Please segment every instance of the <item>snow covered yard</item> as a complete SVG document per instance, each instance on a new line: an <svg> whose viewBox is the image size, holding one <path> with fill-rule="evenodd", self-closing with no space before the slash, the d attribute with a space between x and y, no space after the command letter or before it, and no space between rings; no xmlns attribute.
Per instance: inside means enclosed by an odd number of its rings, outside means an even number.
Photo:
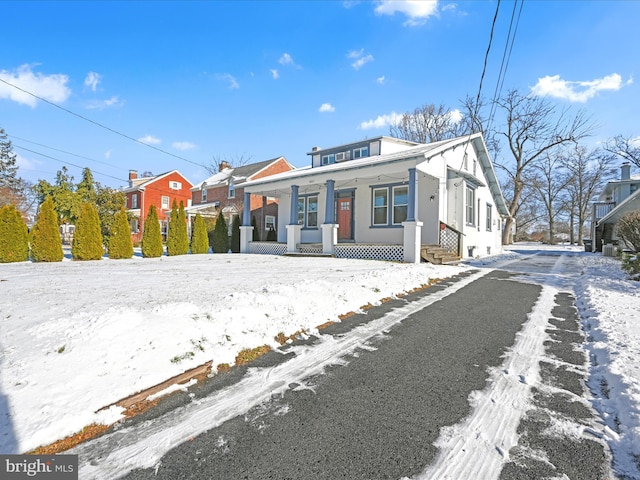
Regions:
<svg viewBox="0 0 640 480"><path fill-rule="evenodd" d="M640 442L640 284L625 279L618 260L584 252L579 247L530 245L513 245L512 251L455 266L410 265L372 261L244 255L215 255L164 257L154 260L135 257L131 260L40 264L0 264L0 453L24 452L74 433L91 423L111 423L122 418L122 408L116 407L97 413L98 409L208 361L233 364L238 351L266 344L276 347L275 335L303 330L311 334L326 320L339 321L337 316L428 283L430 279L448 277L469 268L494 268L507 261L550 249L575 255L583 270L572 285L586 332L594 340L586 343L592 361L590 388L598 394L594 404L610 427L604 430L614 454L618 472L637 471L634 464Z"/></svg>
<svg viewBox="0 0 640 480"><path fill-rule="evenodd" d="M263 345L278 346L275 338L278 333L289 335L302 330L312 334L325 321L340 321L337 316L427 284L430 279L454 275L469 267L414 265L372 261L234 254L230 255L190 255L152 259L108 260L81 262L0 264L0 453L24 452L75 433L91 423L111 423L122 418L123 409L115 406L97 413L99 409L205 362L233 364L238 351Z"/></svg>

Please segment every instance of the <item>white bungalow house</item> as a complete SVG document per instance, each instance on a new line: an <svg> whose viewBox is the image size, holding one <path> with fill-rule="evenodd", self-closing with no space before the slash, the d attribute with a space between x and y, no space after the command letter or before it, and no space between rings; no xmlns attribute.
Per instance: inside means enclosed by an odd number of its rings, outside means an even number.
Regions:
<svg viewBox="0 0 640 480"><path fill-rule="evenodd" d="M479 256L501 252L501 229L508 212L482 135L480 133L429 144L419 144L384 136L329 148L312 148L310 166L245 183L244 195L260 195L278 198L277 243L251 242L250 220L245 212L241 229L241 251L248 253L315 253L350 258L373 258L417 263L423 258L435 263L464 256Z"/></svg>
<svg viewBox="0 0 640 480"><path fill-rule="evenodd" d="M614 255L614 243L619 242L615 230L615 225L620 218L631 211L640 211L640 175L631 175L631 165L626 162L621 165L620 179L608 182L596 201L593 205L591 230L592 246L592 251L602 251L609 255Z"/></svg>

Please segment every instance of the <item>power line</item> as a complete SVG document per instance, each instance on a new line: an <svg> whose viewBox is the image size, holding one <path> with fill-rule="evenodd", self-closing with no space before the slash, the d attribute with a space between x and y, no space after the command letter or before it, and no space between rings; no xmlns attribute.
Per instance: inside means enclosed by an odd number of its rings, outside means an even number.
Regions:
<svg viewBox="0 0 640 480"><path fill-rule="evenodd" d="M500 97L506 76L507 71L515 40L524 3L524 0L520 0L520 6L514 28L513 27L518 1L519 0L515 0L504 50L499 74L496 83L496 87L491 104L490 112L487 123L487 130L489 130L497 109L496 104L497 99ZM513 28L513 36L511 33Z"/></svg>
<svg viewBox="0 0 640 480"><path fill-rule="evenodd" d="M64 161L46 154L32 150L22 146L14 144L13 146L22 150L42 156L61 163L63 164L72 166L81 169L86 168L71 162ZM124 179L100 172L93 170L91 172L99 175L117 180L121 182L126 182L129 181Z"/></svg>
<svg viewBox="0 0 640 480"><path fill-rule="evenodd" d="M474 115L477 119L479 109L482 87L484 78L486 71L488 60L489 55L491 48L494 32L499 10L500 6L500 0L498 0L494 16L490 33L489 41L487 49L485 56L483 68L479 84L478 92L477 94Z"/></svg>
<svg viewBox="0 0 640 480"><path fill-rule="evenodd" d="M120 170L127 170L122 167L119 167L115 165L102 161L70 152L52 147L47 145L25 139L18 137L14 135L8 135L9 137L25 142L52 150L69 155L86 160L93 162L98 163Z"/></svg>
<svg viewBox="0 0 640 480"><path fill-rule="evenodd" d="M118 131L74 112L68 109L46 99L24 89L1 78L0 81L1 82L33 97L72 115L113 133L129 140L160 152L191 164L201 167L206 168L205 166L177 155L173 154L162 149L146 143Z"/></svg>

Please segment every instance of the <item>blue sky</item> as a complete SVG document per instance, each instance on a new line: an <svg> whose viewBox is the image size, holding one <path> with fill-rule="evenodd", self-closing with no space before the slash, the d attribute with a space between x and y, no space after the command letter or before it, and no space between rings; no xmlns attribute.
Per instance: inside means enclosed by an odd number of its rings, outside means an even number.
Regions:
<svg viewBox="0 0 640 480"><path fill-rule="evenodd" d="M497 3L493 1L450 2L444 1L264 1L171 2L3 1L0 6L4 20L0 35L0 78L72 112L75 116L0 81L0 125L10 136L21 165L20 176L32 181L42 178L52 181L65 162L91 168L99 182L115 187L125 185L129 169L159 173L177 168L195 184L208 176L202 165L211 163L213 158L243 158L256 162L283 155L295 166L307 166L312 146L326 147L389 133L389 120L428 102L458 108L462 99L477 92ZM600 127L589 141L594 144L615 135L640 137L640 91L635 76L640 70L639 1L559 1L525 0L503 88L547 96L561 108L584 109ZM482 92L486 99L494 95L514 3L501 1ZM82 116L163 151L151 149L78 117ZM81 169L67 165L77 179Z"/></svg>

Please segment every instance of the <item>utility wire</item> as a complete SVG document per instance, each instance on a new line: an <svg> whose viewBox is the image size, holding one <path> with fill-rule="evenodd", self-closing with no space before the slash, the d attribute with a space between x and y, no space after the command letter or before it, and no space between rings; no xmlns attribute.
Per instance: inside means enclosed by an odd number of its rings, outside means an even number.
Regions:
<svg viewBox="0 0 640 480"><path fill-rule="evenodd" d="M491 28L489 41L487 49L485 56L483 68L479 84L478 92L477 94L474 115L477 119L477 117L479 110L480 101L483 82L486 71L489 55L491 48L496 23L500 6L500 0L498 0Z"/></svg>
<svg viewBox="0 0 640 480"><path fill-rule="evenodd" d="M506 42L499 74L496 82L496 86L491 104L490 112L487 123L487 130L490 130L490 126L493 121L497 108L496 103L501 94L513 47L524 3L524 0L520 0L520 6L514 28L514 18L516 14L516 10L518 5L518 0L515 0L511 18Z"/></svg>
<svg viewBox="0 0 640 480"><path fill-rule="evenodd" d="M70 152L52 147L47 145L32 141L12 135L8 135L9 137L25 142L42 147L62 153L86 160L93 162L98 163L120 170L127 170L122 167L119 167L115 165L102 161Z"/></svg>
<svg viewBox="0 0 640 480"><path fill-rule="evenodd" d="M57 108L79 118L118 135L134 142L142 145L191 164L201 167L206 168L205 166L177 155L173 154L162 149L146 143L104 125L74 112L68 109L28 91L1 78L0 81L1 82L33 97Z"/></svg>
<svg viewBox="0 0 640 480"><path fill-rule="evenodd" d="M55 161L81 169L86 168L71 162L64 161L46 154L41 153L19 145L13 144L13 146L22 150L39 155L43 157L48 158ZM107 174L93 170L92 169L92 173L98 174L105 177L111 178L117 180L121 182L125 182L129 181L124 179Z"/></svg>

